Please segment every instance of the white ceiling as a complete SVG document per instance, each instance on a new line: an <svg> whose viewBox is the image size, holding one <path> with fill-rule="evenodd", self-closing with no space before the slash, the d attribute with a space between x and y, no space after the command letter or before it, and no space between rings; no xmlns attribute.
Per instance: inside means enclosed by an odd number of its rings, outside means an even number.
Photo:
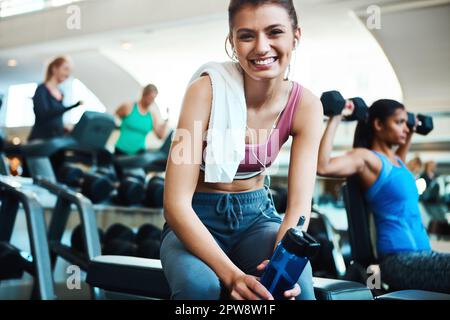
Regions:
<svg viewBox="0 0 450 320"><path fill-rule="evenodd" d="M445 3L434 6L427 6L425 2L423 6L401 7L385 11L382 16L382 30L374 30L373 33L388 57L395 70L403 89L406 104L412 109L450 111L450 3Z"/></svg>
<svg viewBox="0 0 450 320"><path fill-rule="evenodd" d="M227 30L226 15L227 0L197 0L193 1L177 0L92 0L79 3L82 10L82 30L66 30L65 25L67 17L64 7L0 20L0 91L4 91L9 84L40 81L43 73L43 65L50 56L63 52L72 55L76 63L76 72L83 82L91 82L89 86L108 107L112 108L123 97L127 99L139 84L158 81L158 75L163 73L175 75L172 82L160 84L167 90L160 95L169 97L167 101L180 101L190 72L178 77L178 71L192 69L208 59L226 59L222 48ZM403 98L414 111L446 111L450 108L449 88L450 78L449 39L449 1L394 1L357 0L348 1L326 0L296 0L296 4L304 34L296 65L296 77L308 84L317 94L326 89L339 88L349 95L357 94L354 82L367 82L363 92L369 102L379 97ZM378 4L382 10L382 29L372 33L381 46L375 42L362 21L358 20L353 11L361 12L374 3ZM89 71L97 65L110 66L108 75L102 83L100 74L95 74L97 81L91 81ZM128 85L114 87L114 94L108 94L107 88L113 79L122 79ZM5 66L7 60L12 57L19 61L19 66L13 69ZM376 84L382 89L374 91L371 83L384 74L384 82ZM345 57L351 64L342 65L335 63L347 48ZM119 46L124 40L133 44L132 50L125 51ZM382 69L366 67L368 60L373 61L375 66L384 65ZM157 62L164 58L173 63L164 65ZM201 49L201 56L193 53L193 48ZM410 8L411 3L417 4L415 9ZM89 64L89 58L97 63ZM188 67L184 61L189 61Z"/></svg>

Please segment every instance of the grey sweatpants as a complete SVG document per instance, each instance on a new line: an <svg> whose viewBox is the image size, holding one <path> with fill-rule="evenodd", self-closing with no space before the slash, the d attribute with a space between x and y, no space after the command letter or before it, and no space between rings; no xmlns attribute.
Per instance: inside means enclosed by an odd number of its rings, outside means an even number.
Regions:
<svg viewBox="0 0 450 320"><path fill-rule="evenodd" d="M271 259L281 221L265 188L254 192L235 194L218 194L196 193L192 202L194 210L213 236L222 249L243 272L257 276L256 267L265 260ZM188 251L172 230L166 225L164 229L160 253L164 272L171 290L172 299L179 300L217 300L226 297L219 279L213 270L206 264ZM311 265L308 263L300 278L299 282L302 292L298 299L303 300L315 300L313 285Z"/></svg>

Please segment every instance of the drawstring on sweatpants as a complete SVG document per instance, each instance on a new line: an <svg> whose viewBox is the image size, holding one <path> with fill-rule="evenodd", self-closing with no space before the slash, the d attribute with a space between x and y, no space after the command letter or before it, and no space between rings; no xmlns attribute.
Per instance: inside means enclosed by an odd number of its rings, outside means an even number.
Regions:
<svg viewBox="0 0 450 320"><path fill-rule="evenodd" d="M217 203L216 208L216 212L220 215L225 215L227 224L228 223L230 230L235 230L239 228L240 223L243 219L243 214L240 201L237 197L230 194L224 194ZM235 211L235 204L237 204L239 210Z"/></svg>

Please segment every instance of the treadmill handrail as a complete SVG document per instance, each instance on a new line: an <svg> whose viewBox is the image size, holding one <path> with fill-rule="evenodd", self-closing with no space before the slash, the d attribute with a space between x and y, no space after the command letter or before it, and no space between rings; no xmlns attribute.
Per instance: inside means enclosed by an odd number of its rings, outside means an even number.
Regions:
<svg viewBox="0 0 450 320"><path fill-rule="evenodd" d="M131 156L125 156L119 157L114 160L117 165L122 168L132 169L135 168L144 168L148 167L157 161L167 160L167 156L159 151L148 151L143 154Z"/></svg>
<svg viewBox="0 0 450 320"><path fill-rule="evenodd" d="M53 300L57 298L54 290L54 286L49 249L44 218L44 211L37 198L35 193L23 190L20 184L12 185L3 179L0 179L0 189L14 197L22 205L26 215L29 235L30 245L33 257L37 288L39 293L39 297L43 300Z"/></svg>
<svg viewBox="0 0 450 320"><path fill-rule="evenodd" d="M38 177L34 179L36 184L46 189L55 195L60 199L62 199L76 206L80 214L80 218L84 227L85 235L85 243L89 260L101 255L101 248L100 239L98 234L94 208L91 201L80 193L76 192L65 186L60 184L54 183L42 177Z"/></svg>
<svg viewBox="0 0 450 320"><path fill-rule="evenodd" d="M71 147L76 145L76 140L69 136L61 137L46 140L38 140L32 141L26 144L21 146L22 153L27 157L49 157L55 153L62 149Z"/></svg>

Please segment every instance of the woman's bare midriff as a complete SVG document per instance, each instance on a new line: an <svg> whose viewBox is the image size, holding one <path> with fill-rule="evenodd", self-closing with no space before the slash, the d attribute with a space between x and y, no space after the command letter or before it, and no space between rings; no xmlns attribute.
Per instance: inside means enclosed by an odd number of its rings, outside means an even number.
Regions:
<svg viewBox="0 0 450 320"><path fill-rule="evenodd" d="M197 185L196 192L207 193L241 193L255 191L264 188L264 176L261 175L257 177L247 180L237 180L232 183L228 184L220 183L217 184L207 183L204 182L205 178L203 172L200 172L199 180Z"/></svg>

